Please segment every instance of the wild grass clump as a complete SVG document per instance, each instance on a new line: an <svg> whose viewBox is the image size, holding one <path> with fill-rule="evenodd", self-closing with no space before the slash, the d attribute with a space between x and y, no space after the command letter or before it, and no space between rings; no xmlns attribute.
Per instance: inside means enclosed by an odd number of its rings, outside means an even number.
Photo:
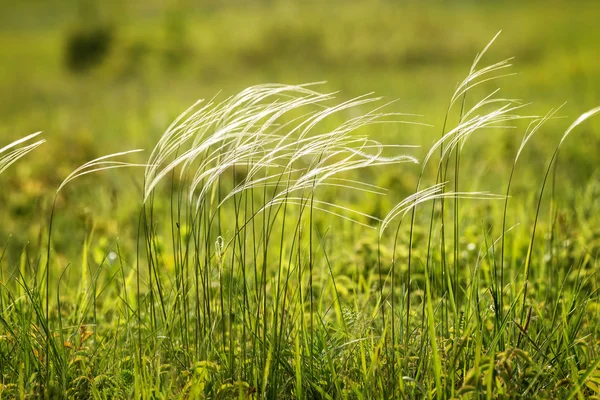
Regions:
<svg viewBox="0 0 600 400"><path fill-rule="evenodd" d="M123 251L120 239L93 262L92 230L82 246L81 270L72 279L73 264L61 265L53 241L54 207L49 218L45 255L33 258L25 251L19 265L7 266L0 294L0 370L3 378L0 393L8 397L89 398L494 398L516 397L585 398L598 393L598 315L597 244L577 250L567 224L568 210L560 211L555 174L560 147L579 125L600 112L598 107L583 114L564 132L539 182L529 182L533 195L528 199L512 197L511 185L519 176L524 148L558 115L559 107L542 116L522 114L526 105L515 99L500 97L497 90L480 91L509 74L510 59L480 67L490 43L476 58L468 74L451 97L440 134L419 163L412 145L381 143L363 134L374 124L424 125L417 116L391 111L393 104L368 95L335 104L333 93L317 93L314 84L253 86L232 97L197 102L171 123L145 161L132 160L140 150L121 152L94 159L71 172L57 189L55 197L84 175L124 167L144 168L134 249ZM467 149L472 136L523 130L522 137L501 194L475 190L464 160L475 155ZM410 164L417 167L414 193L392 206L385 217L371 215L352 201L356 194L372 199L385 195L388 189L360 180L364 168L411 174ZM36 133L0 149L0 172L43 142L27 143Z"/></svg>

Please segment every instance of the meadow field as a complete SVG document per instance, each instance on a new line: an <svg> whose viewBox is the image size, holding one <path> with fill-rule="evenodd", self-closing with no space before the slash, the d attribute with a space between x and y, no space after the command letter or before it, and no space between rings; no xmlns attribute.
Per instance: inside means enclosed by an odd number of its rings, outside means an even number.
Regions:
<svg viewBox="0 0 600 400"><path fill-rule="evenodd" d="M0 399L389 399L600 398L600 62L600 4L596 1L432 2L371 0L325 1L201 1L31 0L0 2Z"/></svg>

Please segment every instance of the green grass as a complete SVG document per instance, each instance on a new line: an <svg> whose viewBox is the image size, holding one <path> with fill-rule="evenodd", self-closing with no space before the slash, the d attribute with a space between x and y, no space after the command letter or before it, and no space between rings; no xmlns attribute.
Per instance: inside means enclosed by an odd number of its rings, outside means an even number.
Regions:
<svg viewBox="0 0 600 400"><path fill-rule="evenodd" d="M0 398L437 398L589 398L600 395L599 316L600 184L597 165L599 85L595 55L597 6L592 2L578 4L513 3L510 7L464 3L423 7L382 2L249 4L230 7L209 3L135 6L106 3L95 17L114 23L113 47L105 60L87 72L68 72L61 56L66 35L79 25L72 1L35 5L24 2L0 17L0 41L11 58L0 66L0 86L7 102L1 106L0 190ZM320 85L255 85L265 81L307 82L328 79ZM500 28L506 29L488 49L485 44ZM460 22L465 29L447 28Z"/></svg>

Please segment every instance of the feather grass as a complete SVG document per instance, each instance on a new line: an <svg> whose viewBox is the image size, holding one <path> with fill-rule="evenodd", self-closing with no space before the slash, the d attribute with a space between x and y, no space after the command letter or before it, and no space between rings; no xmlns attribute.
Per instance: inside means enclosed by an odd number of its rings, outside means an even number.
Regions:
<svg viewBox="0 0 600 400"><path fill-rule="evenodd" d="M42 132L37 132L17 140L1 148L0 149L0 174L15 162L44 143L46 143L44 139L18 147L23 144L24 144L34 138L38 137Z"/></svg>

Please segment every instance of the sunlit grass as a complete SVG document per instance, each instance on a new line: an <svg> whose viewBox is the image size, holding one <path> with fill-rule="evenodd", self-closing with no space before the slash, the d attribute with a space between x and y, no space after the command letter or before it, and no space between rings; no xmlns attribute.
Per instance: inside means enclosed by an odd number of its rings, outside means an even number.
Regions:
<svg viewBox="0 0 600 400"><path fill-rule="evenodd" d="M139 150L124 151L93 159L67 175L54 193L55 199L86 175L126 167L144 168L143 184L132 190L139 195L137 236L117 240L94 259L93 227L81 247L81 262L63 264L53 238L66 233L52 229L56 208L51 208L43 257L24 250L18 264L2 265L0 300L0 348L1 396L9 398L329 398L509 398L516 397L583 398L598 394L598 243L575 244L576 215L585 209L587 216L599 212L591 196L572 207L560 207L555 179L560 147L582 124L600 112L597 107L574 119L550 155L541 182L528 182L533 200L512 195L511 186L526 161L520 159L526 146L557 118L558 107L541 116L523 114L526 106L519 101L498 96L498 90L481 95L480 88L507 76L508 60L480 67L488 45L476 58L468 74L451 96L439 137L419 161L413 154L415 147L398 136L393 144L382 144L363 133L375 124L426 129L421 117L393 111L394 104L369 95L336 103L335 93L319 93L317 85L258 84L223 100L198 101L173 121L144 162L123 161L123 156L135 157ZM467 157L477 157L467 149L473 135L510 131L518 144L504 193L464 190L471 176L459 167ZM356 196L378 199L390 189L361 179L361 170L390 170L402 175L418 164L418 181L413 193L378 216L352 202ZM29 143L37 133L0 148L0 172L44 142ZM123 241L137 243L127 252L120 247ZM542 215L546 202L550 203L548 220ZM525 132L514 129L526 120Z"/></svg>

